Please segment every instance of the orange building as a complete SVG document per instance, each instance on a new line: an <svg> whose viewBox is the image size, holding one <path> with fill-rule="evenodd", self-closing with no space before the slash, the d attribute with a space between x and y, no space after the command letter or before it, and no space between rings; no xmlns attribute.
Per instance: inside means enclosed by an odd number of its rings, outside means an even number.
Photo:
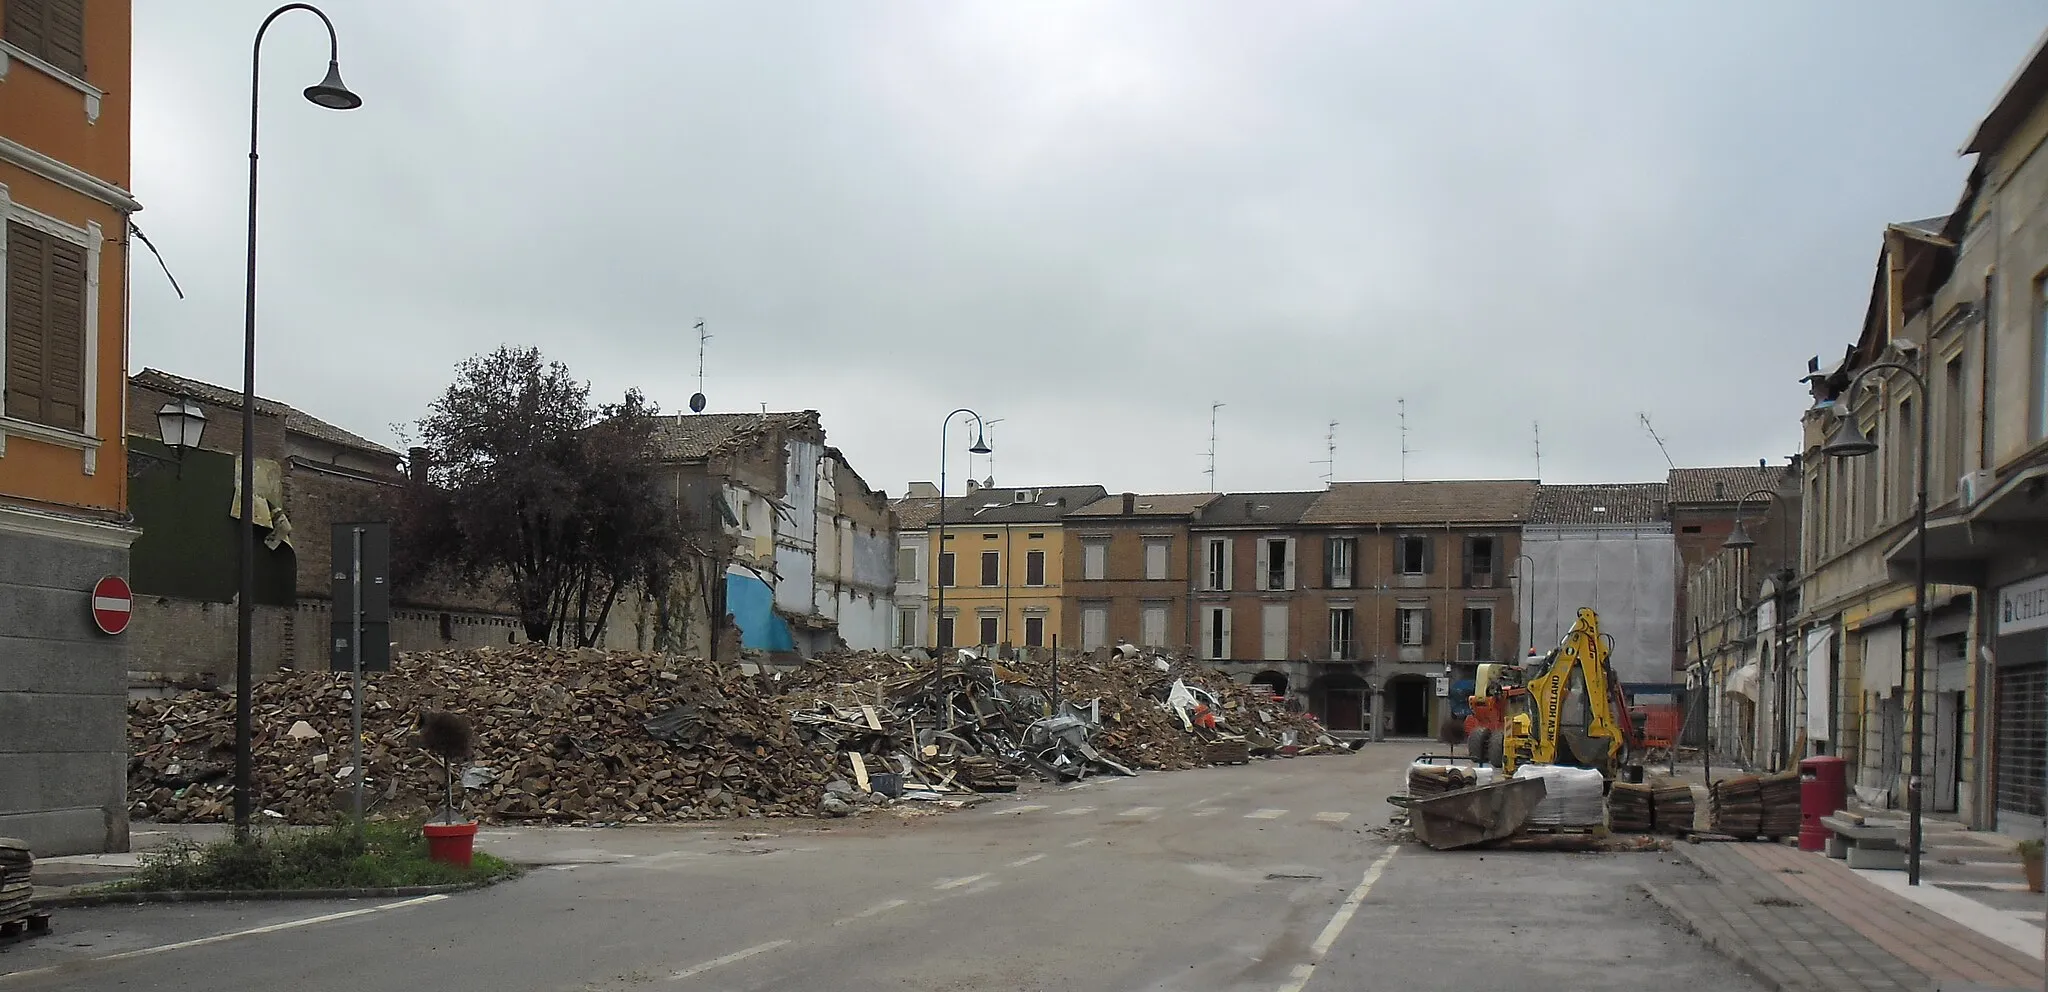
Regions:
<svg viewBox="0 0 2048 992"><path fill-rule="evenodd" d="M0 283L0 569L0 729L0 834L26 838L39 856L127 849L124 793L126 658L121 639L95 620L93 589L102 577L127 575L130 545L137 533L128 520L124 444L129 214L141 208L130 193L131 0L0 0L0 214L5 214L4 277Z"/></svg>

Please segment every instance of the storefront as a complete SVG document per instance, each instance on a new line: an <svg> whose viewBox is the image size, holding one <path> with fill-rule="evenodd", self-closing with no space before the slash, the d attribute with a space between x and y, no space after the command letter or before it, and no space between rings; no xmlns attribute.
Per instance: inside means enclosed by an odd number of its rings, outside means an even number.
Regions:
<svg viewBox="0 0 2048 992"><path fill-rule="evenodd" d="M1996 829L2005 834L2038 835L2043 829L2043 784L2048 772L2048 573L2000 587L1998 594L1998 612L1994 618L1993 687L1992 794Z"/></svg>

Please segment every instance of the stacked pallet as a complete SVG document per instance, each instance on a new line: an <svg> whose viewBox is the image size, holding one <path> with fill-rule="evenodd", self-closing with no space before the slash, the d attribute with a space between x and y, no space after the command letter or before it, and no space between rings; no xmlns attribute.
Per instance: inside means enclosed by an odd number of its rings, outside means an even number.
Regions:
<svg viewBox="0 0 2048 992"><path fill-rule="evenodd" d="M1492 774L1482 776L1477 769L1416 763L1410 766L1407 783L1409 795L1416 798L1425 798L1479 785L1492 780Z"/></svg>
<svg viewBox="0 0 2048 992"><path fill-rule="evenodd" d="M10 838L0 838L0 926L13 927L28 916L33 889L30 879L32 871L32 854L26 842Z"/></svg>
<svg viewBox="0 0 2048 992"><path fill-rule="evenodd" d="M1654 831L1662 833L1682 834L1691 832L1694 828L1696 808L1691 786L1681 783L1657 787L1653 791Z"/></svg>
<svg viewBox="0 0 2048 992"><path fill-rule="evenodd" d="M1799 773L1792 771L1761 778L1761 792L1762 814L1759 829L1760 835L1775 838L1798 835L1801 819Z"/></svg>
<svg viewBox="0 0 2048 992"><path fill-rule="evenodd" d="M1714 832L1740 838L1752 838L1761 834L1763 818L1762 780L1754 776L1742 776L1713 783L1710 789L1710 829Z"/></svg>
<svg viewBox="0 0 2048 992"><path fill-rule="evenodd" d="M1206 758L1209 763L1216 765L1248 763L1250 755L1248 743L1240 738L1213 741L1207 745Z"/></svg>
<svg viewBox="0 0 2048 992"><path fill-rule="evenodd" d="M1645 785L1615 782L1607 798L1609 827L1616 832L1649 832L1654 823L1655 790Z"/></svg>

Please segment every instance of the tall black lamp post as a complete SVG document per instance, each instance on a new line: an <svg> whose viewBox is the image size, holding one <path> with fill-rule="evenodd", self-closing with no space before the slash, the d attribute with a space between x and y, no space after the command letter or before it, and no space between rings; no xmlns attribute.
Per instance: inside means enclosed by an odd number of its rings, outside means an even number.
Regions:
<svg viewBox="0 0 2048 992"><path fill-rule="evenodd" d="M1783 656L1782 634L1787 603L1786 590L1797 571L1791 556L1790 527L1781 520L1779 568L1774 571L1774 615L1771 656L1775 668L1774 705L1780 726L1774 731L1773 750L1785 752L1790 761L1788 739L1789 717L1786 711L1789 701L1787 666L1791 660ZM1747 533L1740 520L1744 504L1753 497L1764 496L1782 509L1784 505L1779 493L1773 489L1759 488L1746 493L1737 501L1734 512L1735 520L1723 547L1730 550L1746 551L1755 547L1755 542Z"/></svg>
<svg viewBox="0 0 2048 992"><path fill-rule="evenodd" d="M937 546L933 558L935 570L943 565L945 553L947 475L946 477L947 435L953 418L965 412L972 419L976 433L968 451L973 454L989 454L993 449L987 444L983 418L969 408L959 408L948 414L942 424L942 441L939 486ZM951 645L943 643L938 632L943 629L946 576L935 573L937 591L934 621L934 642L939 662L939 673L944 676L944 651Z"/></svg>
<svg viewBox="0 0 2048 992"><path fill-rule="evenodd" d="M338 44L331 20L320 9L305 3L289 3L271 12L258 27L252 49L252 70L245 301L245 350L240 479L240 583L237 614L236 721L234 785L234 829L237 840L248 839L253 799L252 766L252 624L255 583L254 461L258 163L258 120L261 45L268 28L280 15L293 10L307 10L320 18L330 37L330 61L324 80L302 91L309 101L328 110L350 110L361 106L361 98L344 86L338 70Z"/></svg>
<svg viewBox="0 0 2048 992"><path fill-rule="evenodd" d="M1923 374L1907 365L1890 361L1874 363L1860 370L1841 396L1844 406L1836 433L1821 449L1829 456L1843 458L1867 456L1875 452L1879 446L1862 432L1847 404L1868 375L1883 369L1903 373L1919 386L1918 435L1914 514L1915 544L1911 713L1910 733L1908 882L1916 886L1920 883L1922 838L1922 753L1924 742L1923 698L1925 683L1926 561L1930 419L1927 384Z"/></svg>
<svg viewBox="0 0 2048 992"><path fill-rule="evenodd" d="M1535 562L1531 556L1523 553L1516 556L1516 560L1520 579L1526 592L1527 606L1522 625L1527 635L1529 649L1533 649L1535 645L1534 611L1535 595L1533 580ZM1516 664L1523 664L1526 659L1518 657L1514 660Z"/></svg>

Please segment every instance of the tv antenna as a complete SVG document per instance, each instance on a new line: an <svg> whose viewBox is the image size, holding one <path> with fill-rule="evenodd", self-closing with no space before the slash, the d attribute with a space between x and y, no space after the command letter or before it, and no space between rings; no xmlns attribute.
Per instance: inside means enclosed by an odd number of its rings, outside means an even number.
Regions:
<svg viewBox="0 0 2048 992"><path fill-rule="evenodd" d="M1326 470L1321 476L1327 483L1333 483L1335 478L1336 430L1340 423L1336 421L1332 421L1327 424L1326 443L1326 458L1321 460L1314 460L1310 463L1326 466Z"/></svg>
<svg viewBox="0 0 2048 992"><path fill-rule="evenodd" d="M1666 459L1668 468L1676 469L1675 461L1673 461L1663 440L1655 430L1646 412L1638 412L1638 418L1640 423Z"/></svg>
<svg viewBox="0 0 2048 992"><path fill-rule="evenodd" d="M699 340L699 360L697 374L697 389L688 402L693 413L700 413L705 409L707 401L704 391L706 356L706 344L711 337L707 330L705 321L700 319L694 324Z"/></svg>
<svg viewBox="0 0 2048 992"><path fill-rule="evenodd" d="M1405 408L1405 397L1397 398L1399 425L1400 451L1400 479L1405 482L1407 478L1407 468L1408 456L1413 452L1408 443L1409 431Z"/></svg>
<svg viewBox="0 0 2048 992"><path fill-rule="evenodd" d="M1541 459L1540 421L1532 421L1532 440L1537 478L1539 482L1542 476Z"/></svg>
<svg viewBox="0 0 2048 992"><path fill-rule="evenodd" d="M985 443L990 449L989 453L985 456L989 482L987 487L993 487L993 480L994 476L993 467L995 450L994 437L994 426L1003 422L1007 418L994 418L981 421L982 431ZM973 473L970 467L969 476ZM970 459L973 457L970 451Z"/></svg>
<svg viewBox="0 0 2048 992"><path fill-rule="evenodd" d="M1216 492L1217 456L1217 413L1225 404L1220 401L1214 401L1211 406L1211 427L1207 457L1207 466L1205 473L1208 478L1210 492Z"/></svg>

